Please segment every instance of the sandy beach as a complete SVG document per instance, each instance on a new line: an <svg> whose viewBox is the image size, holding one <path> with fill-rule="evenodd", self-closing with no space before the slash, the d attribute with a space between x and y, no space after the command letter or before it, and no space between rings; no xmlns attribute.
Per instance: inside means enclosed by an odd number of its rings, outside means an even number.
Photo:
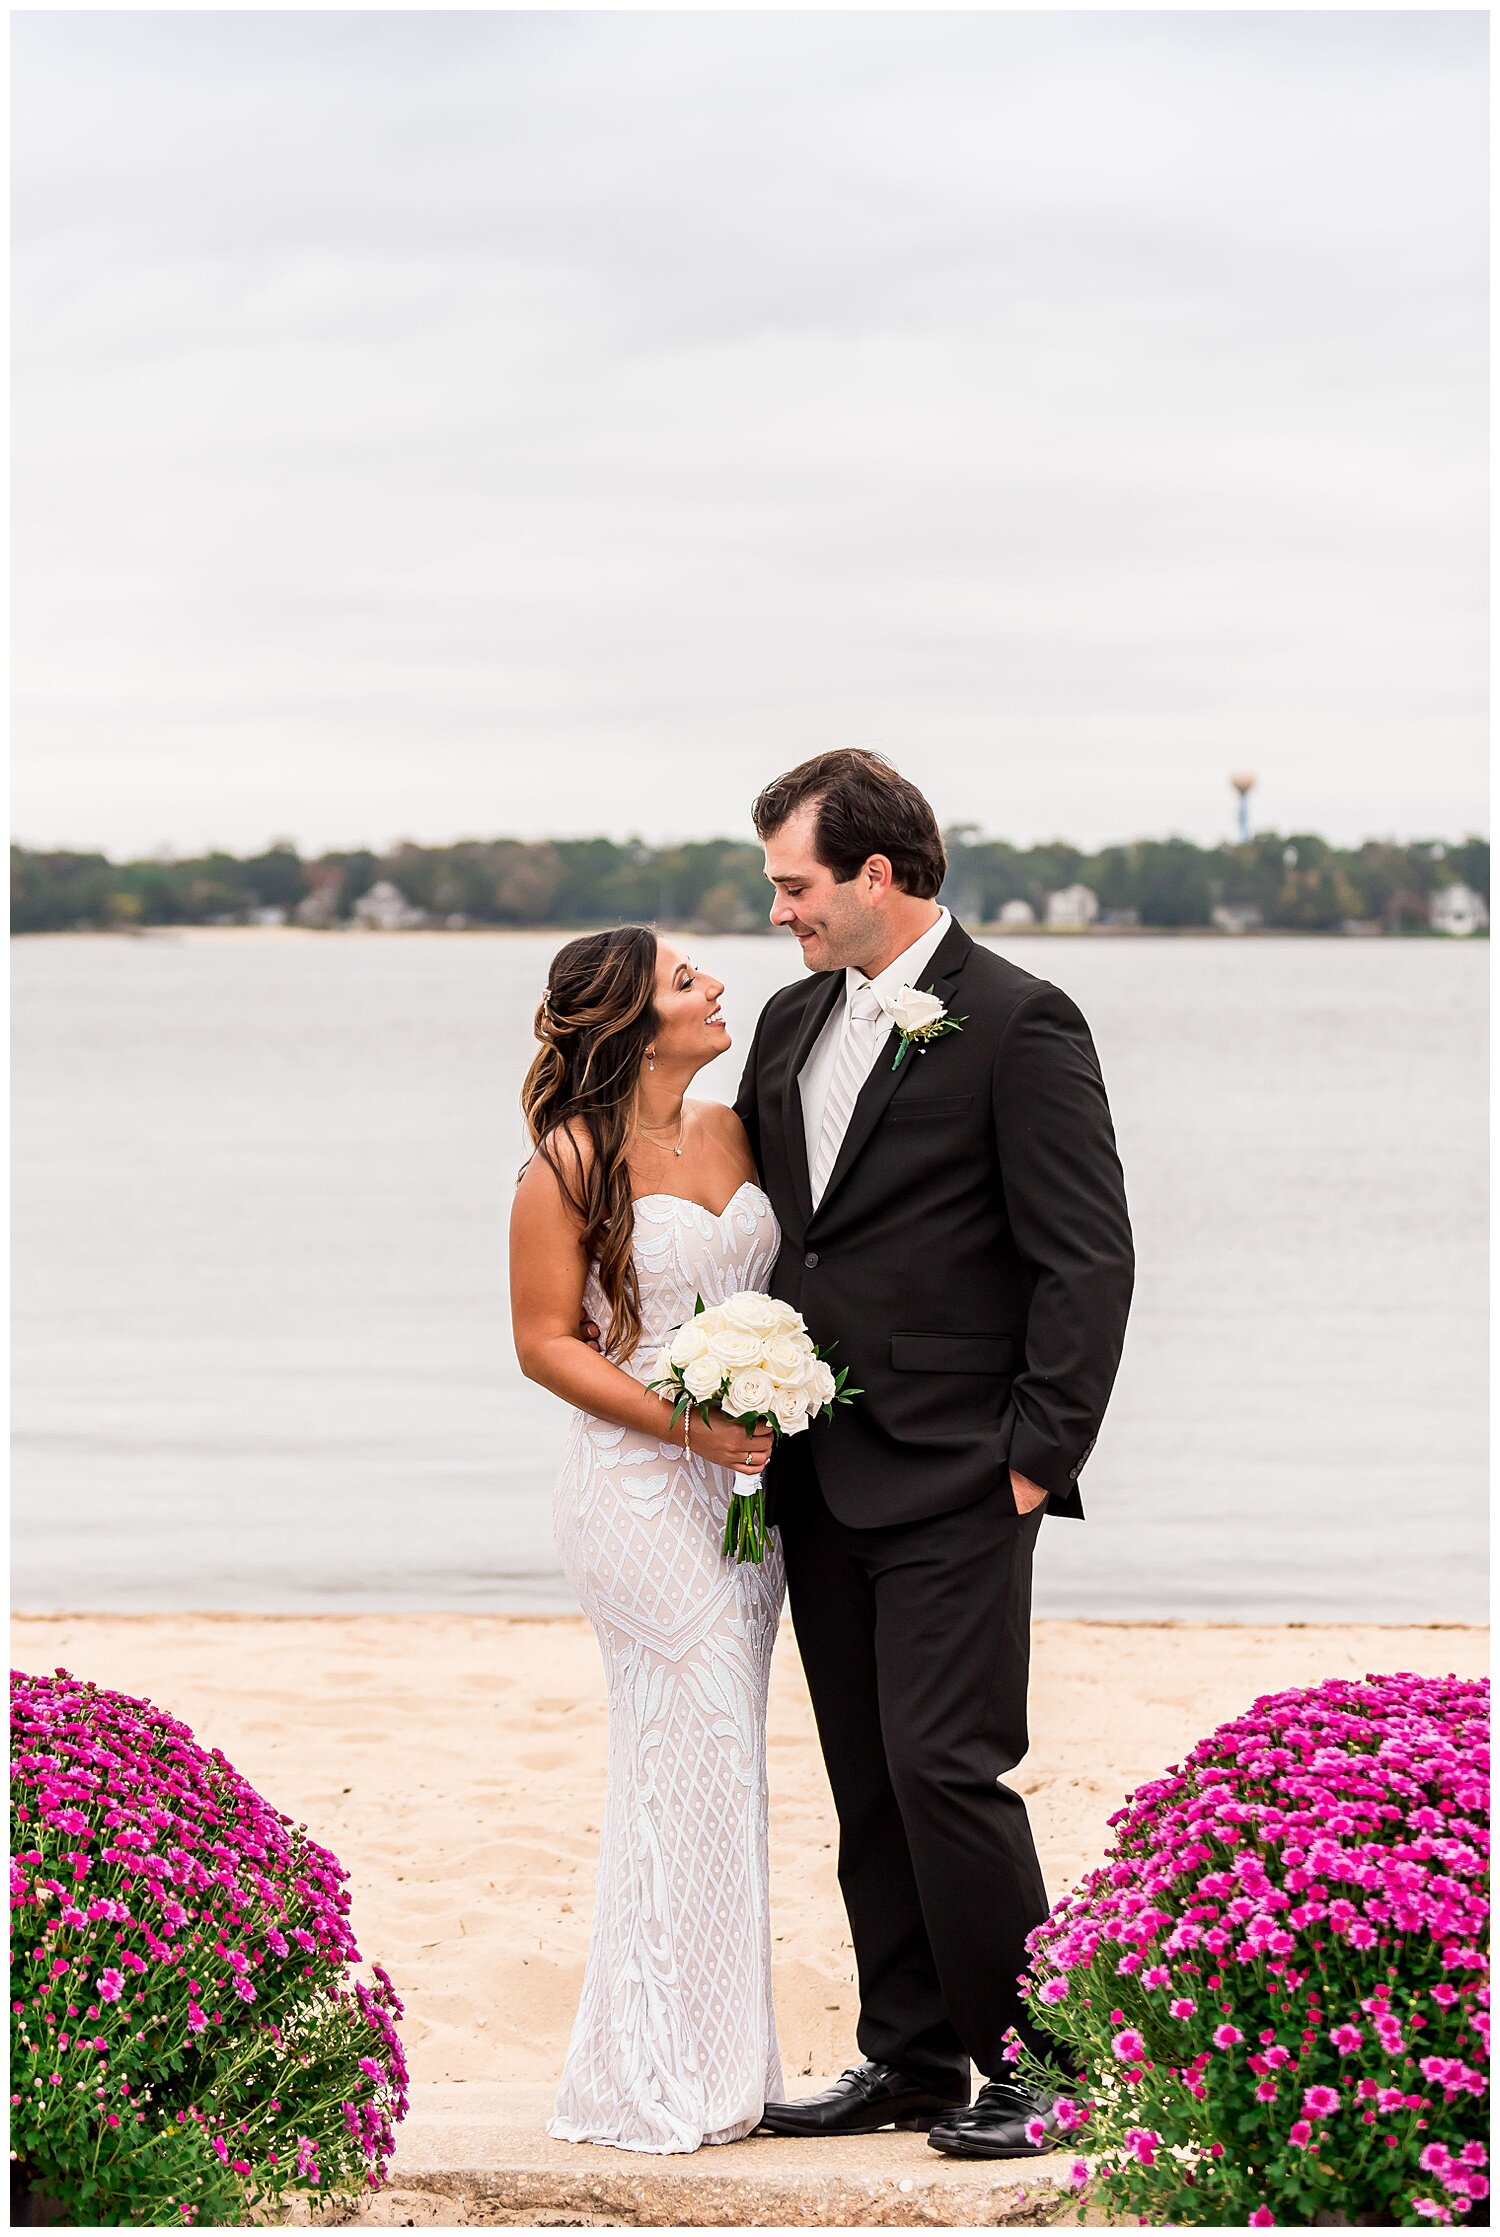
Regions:
<svg viewBox="0 0 1500 2237"><path fill-rule="evenodd" d="M68 1614L13 1619L13 1662L29 1672L58 1667L157 1702L226 1754L274 1805L309 1826L349 1870L353 1922L363 1956L386 1964L408 2008L403 2033L418 2086L548 2082L560 2066L585 1960L605 1763L604 1689L593 1637L582 1618L515 1615L381 1614L302 1616ZM1487 1668L1488 1633L1478 1628L1169 1626L1041 1622L1034 1643L1030 1755L1015 1779L1029 1800L1050 1891L1057 1894L1105 1851L1108 1818L1131 1788L1179 1757L1205 1730L1269 1690L1376 1670L1479 1675ZM785 1625L777 1653L770 1708L773 1897L779 2031L788 2076L835 2073L854 2053L852 1963L835 1875L834 1821L793 1635Z"/></svg>
<svg viewBox="0 0 1500 2237"><path fill-rule="evenodd" d="M417 2085L540 2083L559 2070L583 1969L604 1776L604 1689L593 1637L582 1618L508 1615L20 1615L13 1624L13 1658L22 1670L67 1669L169 1708L343 1860L361 1952L386 1963L407 2005L406 2044ZM1176 1626L1047 1622L1036 1627L1030 1755L1014 1777L1029 1801L1049 1888L1058 1893L1108 1848L1107 1818L1133 1786L1164 1769L1214 1723L1278 1687L1390 1669L1476 1676L1487 1668L1489 1633L1464 1626ZM834 1820L793 1634L784 1626L771 1682L771 1852L779 2035L789 2074L833 2074L854 2052L854 1975L834 1866Z"/></svg>

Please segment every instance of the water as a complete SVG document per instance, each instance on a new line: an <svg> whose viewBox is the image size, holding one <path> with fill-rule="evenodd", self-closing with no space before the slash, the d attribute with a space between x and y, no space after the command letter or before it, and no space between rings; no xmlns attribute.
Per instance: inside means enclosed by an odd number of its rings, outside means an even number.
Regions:
<svg viewBox="0 0 1500 2237"><path fill-rule="evenodd" d="M549 1504L565 1409L518 1376L503 1294L505 1218L523 1143L516 1103L534 1004L556 936L224 936L44 938L15 942L15 1601L25 1609L567 1607L551 1546ZM1485 947L1358 941L1016 941L1007 952L1072 990L1093 1025L1116 1117L1141 1267L1117 1394L1083 1484L1090 1520L1044 1530L1037 1599L1042 1612L1141 1618L1482 1620L1485 1493ZM789 942L744 937L697 942L698 958L727 981L726 1013L742 1051L762 998L801 969ZM701 1077L702 1092L732 1096L739 1056Z"/></svg>

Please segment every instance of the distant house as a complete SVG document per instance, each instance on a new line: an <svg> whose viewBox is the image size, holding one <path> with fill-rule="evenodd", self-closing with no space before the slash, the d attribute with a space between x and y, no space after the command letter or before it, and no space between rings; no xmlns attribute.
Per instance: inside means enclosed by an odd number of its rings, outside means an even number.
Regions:
<svg viewBox="0 0 1500 2237"><path fill-rule="evenodd" d="M1218 904L1211 910L1211 921L1219 929L1227 933L1237 935L1261 928L1264 922L1262 909L1252 904Z"/></svg>
<svg viewBox="0 0 1500 2237"><path fill-rule="evenodd" d="M1017 898L1005 903L1000 910L998 922L1002 927L1017 928L1034 926L1036 922L1035 911L1025 899Z"/></svg>
<svg viewBox="0 0 1500 2237"><path fill-rule="evenodd" d="M427 912L410 903L398 887L388 880L378 880L354 904L351 914L355 923L367 929L387 931L419 928L427 923Z"/></svg>
<svg viewBox="0 0 1500 2237"><path fill-rule="evenodd" d="M1099 914L1098 899L1093 890L1082 884L1075 884L1046 896L1046 921L1050 928L1081 930L1091 926Z"/></svg>
<svg viewBox="0 0 1500 2237"><path fill-rule="evenodd" d="M1432 898L1428 920L1434 931L1453 936L1469 936L1488 925L1488 913L1482 897L1466 885L1454 883L1439 890Z"/></svg>
<svg viewBox="0 0 1500 2237"><path fill-rule="evenodd" d="M307 872L310 890L296 907L294 913L297 924L317 929L329 928L337 921L344 882L344 871L336 865L313 864Z"/></svg>

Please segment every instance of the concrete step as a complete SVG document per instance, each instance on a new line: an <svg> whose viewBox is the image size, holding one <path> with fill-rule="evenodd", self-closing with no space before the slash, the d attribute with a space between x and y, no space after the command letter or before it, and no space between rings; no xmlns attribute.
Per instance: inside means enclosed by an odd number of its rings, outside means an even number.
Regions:
<svg viewBox="0 0 1500 2237"><path fill-rule="evenodd" d="M386 2227L858 2227L1080 2226L1081 2220L1066 2182L1074 2153L1013 2162L962 2161L934 2152L923 2135L885 2131L866 2137L814 2141L759 2136L689 2154L659 2155L553 2142L544 2131L554 2095L550 2085L519 2087L434 2086L415 2091L385 2191L356 2207L318 2220ZM305 2226L313 2217L300 2202L287 2219Z"/></svg>

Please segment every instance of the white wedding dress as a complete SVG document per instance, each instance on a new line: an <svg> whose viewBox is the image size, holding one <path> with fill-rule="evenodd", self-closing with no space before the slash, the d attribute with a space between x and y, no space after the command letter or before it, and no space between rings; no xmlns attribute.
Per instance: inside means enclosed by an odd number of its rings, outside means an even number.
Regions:
<svg viewBox="0 0 1500 2237"><path fill-rule="evenodd" d="M661 2154L736 2140L756 2127L765 2101L783 2093L771 1990L765 1720L770 1661L785 1587L779 1542L771 1536L763 1564L737 1564L719 1551L729 1496L752 1481L589 1414L577 1414L557 1483L554 1527L564 1570L600 1640L610 1713L608 1767L594 1918L581 1996L549 2135ZM693 1201L660 1193L636 1199L634 1245L644 1331L627 1370L644 1382L668 1333L704 1303L767 1285L780 1237L768 1199L755 1183L743 1183L718 1217ZM608 1309L591 1273L583 1306L603 1331Z"/></svg>

